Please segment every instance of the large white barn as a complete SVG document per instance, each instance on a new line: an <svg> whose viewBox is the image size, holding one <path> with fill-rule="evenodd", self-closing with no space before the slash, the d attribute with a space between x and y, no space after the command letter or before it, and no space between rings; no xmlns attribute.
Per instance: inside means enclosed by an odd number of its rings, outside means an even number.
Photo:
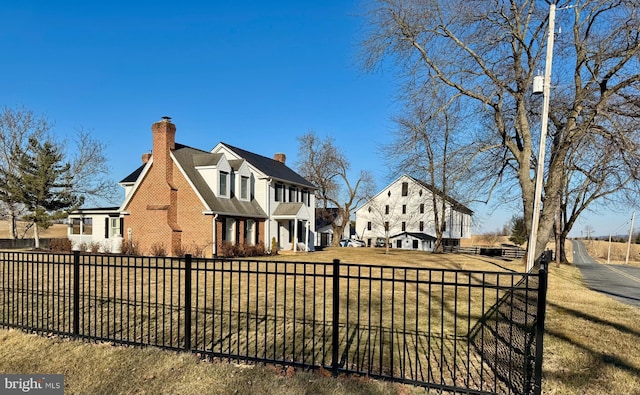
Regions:
<svg viewBox="0 0 640 395"><path fill-rule="evenodd" d="M378 238L384 238L388 235L392 248L410 249L425 251L433 251L436 238L435 218L433 208L433 198L435 194L439 208L445 202L443 237L443 245L448 246L459 246L461 238L471 238L471 228L473 211L431 185L407 175L403 175L383 189L379 193L356 210L356 231L361 239L369 246L375 246Z"/></svg>

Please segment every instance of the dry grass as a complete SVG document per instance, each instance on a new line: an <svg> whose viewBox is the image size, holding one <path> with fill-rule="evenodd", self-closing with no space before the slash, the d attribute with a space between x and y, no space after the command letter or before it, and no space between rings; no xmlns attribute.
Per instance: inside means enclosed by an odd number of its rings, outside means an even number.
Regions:
<svg viewBox="0 0 640 395"><path fill-rule="evenodd" d="M327 377L320 372L295 371L291 369L282 371L274 367L240 365L223 362L217 363L203 362L192 354L168 352L153 348L132 348L65 340L54 338L49 339L16 331L0 330L0 371L16 373L56 373L65 375L65 394L183 394L187 395L214 394L395 394L424 393L416 389L400 385L353 377L335 379Z"/></svg>
<svg viewBox="0 0 640 395"><path fill-rule="evenodd" d="M40 229L40 238L63 238L67 237L67 225L61 224L53 224L50 228L46 229ZM24 234L24 238L33 238L33 228L28 229L25 234L25 230L28 224L22 221L18 221L17 228L19 238ZM9 237L9 221L0 221L0 239Z"/></svg>
<svg viewBox="0 0 640 395"><path fill-rule="evenodd" d="M44 338L4 329L0 334L0 371L18 373L64 373L66 385L65 394L100 393L174 393L189 394L212 393L281 393L286 394L309 393L329 394L424 393L423 389L356 378L328 379L321 372L285 371L259 365L253 366L202 362L193 355L158 350L154 348L131 348ZM640 310L584 288L577 268L564 265L558 268L552 265L550 272L545 343L543 390L545 394L640 394ZM522 269L522 263L453 255L435 255L406 251L392 251L389 255L378 249L330 248L325 251L294 255L280 255L271 259L282 261L314 261L329 262L336 257L345 263L355 262L392 264L404 266L483 270Z"/></svg>
<svg viewBox="0 0 640 395"><path fill-rule="evenodd" d="M609 243L608 241L600 240L585 240L584 242L589 255L601 263L607 263L609 256L609 262L615 264L624 264L626 259L627 249L627 243L619 242L615 242ZM640 266L640 245L631 242L629 250L629 265Z"/></svg>
<svg viewBox="0 0 640 395"><path fill-rule="evenodd" d="M575 394L612 395L622 394L635 395L640 394L640 329L637 325L640 321L640 309L623 304L602 294L586 289L577 268L565 265L557 268L553 264L550 270L545 342L543 386L546 394Z"/></svg>

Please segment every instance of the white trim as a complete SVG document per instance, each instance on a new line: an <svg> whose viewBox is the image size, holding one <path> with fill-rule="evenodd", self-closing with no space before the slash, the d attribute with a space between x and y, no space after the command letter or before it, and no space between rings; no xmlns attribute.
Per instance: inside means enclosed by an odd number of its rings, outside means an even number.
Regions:
<svg viewBox="0 0 640 395"><path fill-rule="evenodd" d="M124 208L130 203L131 199L139 187L142 181L145 177L151 167L153 160L153 155L147 162L141 173L138 177L131 190L125 197L125 199L121 206L119 207L119 211L129 214L125 210L124 212Z"/></svg>
<svg viewBox="0 0 640 395"><path fill-rule="evenodd" d="M211 209L190 179L184 171L182 167L180 166L179 161L178 162L171 151L170 156L173 161L178 169L197 196L205 208L206 211L211 211Z"/></svg>

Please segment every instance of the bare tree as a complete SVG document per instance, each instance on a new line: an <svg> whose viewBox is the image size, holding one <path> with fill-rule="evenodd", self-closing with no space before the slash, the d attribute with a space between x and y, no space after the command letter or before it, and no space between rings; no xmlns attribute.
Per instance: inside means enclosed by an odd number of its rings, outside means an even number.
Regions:
<svg viewBox="0 0 640 395"><path fill-rule="evenodd" d="M409 172L435 187L445 196L455 194L456 188L466 177L476 149L469 141L460 126L462 113L457 105L461 95L454 93L447 96L447 87L433 82L424 87L424 95L412 95L404 99L407 104L405 113L395 118L398 128L395 133L394 143L388 146L385 151L391 153L388 157L391 166L398 171ZM443 229L446 223L446 200L439 198L440 194L432 193L431 202L436 240L433 252L442 252Z"/></svg>
<svg viewBox="0 0 640 395"><path fill-rule="evenodd" d="M550 238L559 198L568 183L567 172L574 148L581 142L599 139L616 148L623 180L637 181L640 104L640 3L624 0L610 1L586 0L565 11L558 26L569 25L569 33L557 39L553 85L548 145L537 148L535 128L539 125L538 109L542 100L530 95L530 86L542 63L546 43L548 4L533 0L449 1L381 0L374 2L368 13L370 30L364 46L367 67L374 69L385 59L393 59L400 70L404 90L416 92L430 79L436 79L463 96L464 107L476 109L481 116L469 121L468 128L477 131L475 144L483 154L478 156L487 185L501 186L504 181L516 180L527 229L531 229L534 201L534 172L538 149L548 149L547 175L534 255L539 256ZM561 1L558 8L575 3ZM589 183L599 180L586 178Z"/></svg>
<svg viewBox="0 0 640 395"><path fill-rule="evenodd" d="M371 196L374 188L373 176L368 171L361 171L354 183L350 177L350 163L347 158L336 145L332 138L320 139L313 131L298 137L299 145L298 162L297 166L300 174L318 187L316 198L319 206L327 213L329 208L338 208L337 218L332 223L333 236L332 245L338 245L340 237L343 233L345 228L350 222L352 211L365 200L367 196Z"/></svg>
<svg viewBox="0 0 640 395"><path fill-rule="evenodd" d="M74 193L83 197L87 201L97 204L104 202L115 203L118 198L119 187L112 178L106 155L106 144L92 137L90 132L82 128L78 128L75 133L73 142L69 145L75 148L72 153L66 153L71 166L71 172L72 176L71 183L74 189Z"/></svg>

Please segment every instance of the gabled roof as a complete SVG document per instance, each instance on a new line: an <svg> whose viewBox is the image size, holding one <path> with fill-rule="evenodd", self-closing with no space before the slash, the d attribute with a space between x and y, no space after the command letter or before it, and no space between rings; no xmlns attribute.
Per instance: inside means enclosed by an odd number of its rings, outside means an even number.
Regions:
<svg viewBox="0 0 640 395"><path fill-rule="evenodd" d="M413 177L407 175L407 177L411 179L425 188L429 190L433 193L439 196L451 204L453 209L454 209L465 214L472 215L473 211L464 205L460 203L440 190L434 186L423 181L417 179Z"/></svg>
<svg viewBox="0 0 640 395"><path fill-rule="evenodd" d="M462 213L470 215L473 215L473 211L453 198L445 194L440 190L432 185L425 182L404 174L382 189L372 198L367 201L360 206L356 208L356 212L366 206L370 202L375 199L381 194L385 191L391 186L397 183L404 177L405 177L421 186L426 189L442 198L446 201L450 203L453 209Z"/></svg>
<svg viewBox="0 0 640 395"><path fill-rule="evenodd" d="M308 187L316 190L316 186L311 183L303 177L285 165L285 164L273 159L244 150L222 142L221 144L233 152L238 156L244 159L257 169L267 176L283 181L289 182Z"/></svg>
<svg viewBox="0 0 640 395"><path fill-rule="evenodd" d="M402 232L400 233L389 237L389 239L393 239L406 235L410 236L417 239L423 240L430 240L435 241L436 237L430 235L425 233L415 232Z"/></svg>
<svg viewBox="0 0 640 395"><path fill-rule="evenodd" d="M188 179L207 205L210 210L216 213L225 214L244 215L250 217L257 217L266 218L266 214L255 200L247 201L241 201L235 197L227 198L218 198L214 193L196 168L204 163L209 164L217 163L222 155L207 152L180 144L175 144L176 149L171 152Z"/></svg>
<svg viewBox="0 0 640 395"><path fill-rule="evenodd" d="M122 183L127 183L125 184L134 183L136 181L142 172L146 164L142 165L119 182Z"/></svg>
<svg viewBox="0 0 640 395"><path fill-rule="evenodd" d="M268 216L255 200L247 201L238 200L237 197L225 198L218 198L214 193L196 168L199 166L210 166L218 163L223 154L212 153L176 143L175 148L171 153L181 171L201 199L206 209L215 213L224 214L238 215L257 218L265 218ZM121 183L135 183L141 175L146 165L143 165L122 180Z"/></svg>

